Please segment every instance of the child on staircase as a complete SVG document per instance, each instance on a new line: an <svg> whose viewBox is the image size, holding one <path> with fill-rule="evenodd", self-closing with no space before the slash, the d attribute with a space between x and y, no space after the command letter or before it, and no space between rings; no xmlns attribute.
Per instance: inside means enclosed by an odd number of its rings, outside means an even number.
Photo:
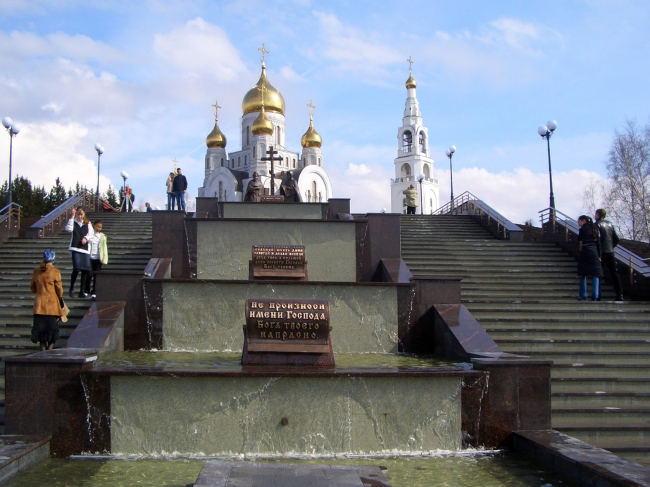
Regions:
<svg viewBox="0 0 650 487"><path fill-rule="evenodd" d="M102 233L103 224L101 220L96 220L93 225L94 233L89 239L90 247L90 256L91 274L86 284L86 288L85 292L90 294L91 299L96 299L96 279L97 275L101 270L103 265L107 265L108 261L107 239L106 235ZM90 289L91 285L92 280L92 289Z"/></svg>

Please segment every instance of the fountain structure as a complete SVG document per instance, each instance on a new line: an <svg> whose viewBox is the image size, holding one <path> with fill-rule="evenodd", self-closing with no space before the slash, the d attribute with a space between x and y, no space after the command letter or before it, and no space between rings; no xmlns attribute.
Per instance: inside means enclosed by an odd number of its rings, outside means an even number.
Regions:
<svg viewBox="0 0 650 487"><path fill-rule="evenodd" d="M348 200L298 204L264 203L224 203L212 198L199 198L193 218L176 211L153 212L153 257L145 273L101 272L96 293L104 299L94 304L67 344L69 348L11 358L7 364L7 434L51 435L51 452L57 456L96 453L135 455L264 456L413 454L438 450L458 450L468 446L500 447L509 444L511 431L547 429L550 421L549 363L504 355L460 303L460 278L413 278L400 257L399 214L372 214L351 220ZM293 260L279 272L264 259L269 252L276 257L289 249Z"/></svg>

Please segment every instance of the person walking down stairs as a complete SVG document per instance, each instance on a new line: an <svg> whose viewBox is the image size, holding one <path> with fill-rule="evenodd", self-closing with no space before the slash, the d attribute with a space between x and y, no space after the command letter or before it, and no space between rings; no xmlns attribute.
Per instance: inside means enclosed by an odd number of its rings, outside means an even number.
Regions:
<svg viewBox="0 0 650 487"><path fill-rule="evenodd" d="M70 298L74 298L74 286L79 272L81 272L81 280L80 289L78 297L83 299L89 296L85 291L91 269L89 243L89 238L94 235L94 231L90 223L85 217L85 211L82 206L72 211L72 216L66 225L65 230L72 233L69 248L72 258L73 270L71 276L70 290L68 294Z"/></svg>
<svg viewBox="0 0 650 487"><path fill-rule="evenodd" d="M47 248L43 253L43 260L39 267L34 269L30 286L32 293L36 294L33 306L33 326L30 340L34 343L40 342L40 351L52 350L59 336L59 321L64 314L62 310L63 294L60 271L53 266L55 258L55 252Z"/></svg>
<svg viewBox="0 0 650 487"><path fill-rule="evenodd" d="M103 225L102 220L96 220L93 224L94 234L88 238L90 245L90 252L91 274L87 280L84 292L87 294L90 293L91 299L96 299L96 281L97 275L101 270L103 266L108 264L108 260L107 239L106 235L102 233Z"/></svg>

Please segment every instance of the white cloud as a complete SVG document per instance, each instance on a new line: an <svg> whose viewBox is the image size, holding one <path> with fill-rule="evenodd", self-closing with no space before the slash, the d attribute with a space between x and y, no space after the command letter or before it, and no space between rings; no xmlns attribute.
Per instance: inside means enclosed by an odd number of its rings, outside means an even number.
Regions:
<svg viewBox="0 0 650 487"><path fill-rule="evenodd" d="M361 176L369 174L372 170L367 166L364 164L359 164L359 165L352 163L350 163L347 171L346 172L347 175L357 176Z"/></svg>
<svg viewBox="0 0 650 487"><path fill-rule="evenodd" d="M280 70L281 75L287 80L294 83L301 83L305 81L305 78L296 73L293 69L287 66L283 66Z"/></svg>
<svg viewBox="0 0 650 487"><path fill-rule="evenodd" d="M218 82L223 83L236 81L240 74L246 71L245 67L239 56L237 49L231 44L225 31L220 27L210 24L199 17L190 21L166 34L156 34L153 46L155 53L174 67L184 70L186 75L208 75Z"/></svg>

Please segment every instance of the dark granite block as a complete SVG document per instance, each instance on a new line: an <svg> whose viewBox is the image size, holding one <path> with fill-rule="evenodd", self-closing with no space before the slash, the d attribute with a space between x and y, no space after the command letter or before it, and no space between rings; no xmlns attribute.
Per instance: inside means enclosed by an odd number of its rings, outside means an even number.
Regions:
<svg viewBox="0 0 650 487"><path fill-rule="evenodd" d="M0 437L0 484L6 481L15 474L43 461L49 457L50 453L50 446L49 444L51 437L45 436L4 435Z"/></svg>
<svg viewBox="0 0 650 487"><path fill-rule="evenodd" d="M541 430L537 431L517 431L513 433L513 447L514 451L533 460L551 470L580 485L592 487L644 487L650 485L650 469L636 463L625 460L607 451L553 430Z"/></svg>
<svg viewBox="0 0 650 487"><path fill-rule="evenodd" d="M500 353L500 349L465 306L458 304L435 304L434 318L435 334L435 353L448 359L455 360L469 361L471 357L486 353Z"/></svg>
<svg viewBox="0 0 650 487"><path fill-rule="evenodd" d="M67 341L66 348L83 348L96 349L104 351L116 351L124 349L124 309L126 304L123 300L119 302L96 302L92 304L90 308L75 329Z"/></svg>
<svg viewBox="0 0 650 487"><path fill-rule="evenodd" d="M104 271L98 275L97 287L98 287L97 302L125 302L124 313L124 349L130 350L142 348L144 333L143 329L146 325L146 317L144 309L143 290L142 282L144 277L142 272L108 271ZM167 213L162 211L157 213Z"/></svg>
<svg viewBox="0 0 650 487"><path fill-rule="evenodd" d="M189 276L189 270L187 267L187 246L185 224L185 220L186 216L184 212L176 211L161 211L152 213L152 257L169 258L173 258L172 277L185 277Z"/></svg>
<svg viewBox="0 0 650 487"><path fill-rule="evenodd" d="M147 279L143 282L145 298L145 318L140 324L138 330L133 329L130 337L129 346L135 347L130 349L157 349L161 350L163 347L163 281L152 281Z"/></svg>
<svg viewBox="0 0 650 487"><path fill-rule="evenodd" d="M327 219L336 219L337 214L342 213L350 213L350 199L338 198L332 198L328 200L327 209Z"/></svg>
<svg viewBox="0 0 650 487"><path fill-rule="evenodd" d="M463 447L478 447L482 446L480 442L480 432L481 414L488 383L488 374L484 373L479 376L465 376L462 382L461 397L461 424Z"/></svg>

